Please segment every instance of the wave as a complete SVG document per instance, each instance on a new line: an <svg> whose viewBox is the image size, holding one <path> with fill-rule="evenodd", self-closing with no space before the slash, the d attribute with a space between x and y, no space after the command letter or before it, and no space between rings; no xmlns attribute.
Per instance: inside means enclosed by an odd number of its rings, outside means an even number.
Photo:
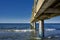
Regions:
<svg viewBox="0 0 60 40"><path fill-rule="evenodd" d="M45 31L55 31L57 29L45 29Z"/></svg>
<svg viewBox="0 0 60 40"><path fill-rule="evenodd" d="M24 30L12 30L15 32L28 32L35 31L30 29L26 29Z"/></svg>
<svg viewBox="0 0 60 40"><path fill-rule="evenodd" d="M0 31L1 32L29 32L34 31L36 30L30 29L5 29L7 30L3 29L1 30ZM60 30L58 29L50 28L46 28L45 31L51 31Z"/></svg>
<svg viewBox="0 0 60 40"><path fill-rule="evenodd" d="M60 38L60 36L48 36L50 37L46 37L49 38Z"/></svg>
<svg viewBox="0 0 60 40"><path fill-rule="evenodd" d="M9 30L0 30L0 32L29 32L34 31L36 30L26 29L22 30L16 29L11 29Z"/></svg>
<svg viewBox="0 0 60 40"><path fill-rule="evenodd" d="M60 28L46 28L45 31L51 31L60 30Z"/></svg>

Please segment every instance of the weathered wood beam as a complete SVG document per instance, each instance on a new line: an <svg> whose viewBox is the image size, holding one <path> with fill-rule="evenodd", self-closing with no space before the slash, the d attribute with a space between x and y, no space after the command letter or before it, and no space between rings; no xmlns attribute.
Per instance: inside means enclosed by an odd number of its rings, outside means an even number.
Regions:
<svg viewBox="0 0 60 40"><path fill-rule="evenodd" d="M60 3L59 3L54 6L56 7L60 6Z"/></svg>
<svg viewBox="0 0 60 40"><path fill-rule="evenodd" d="M49 8L49 9L44 12L45 13L58 13L56 14L60 13L60 9Z"/></svg>
<svg viewBox="0 0 60 40"><path fill-rule="evenodd" d="M36 18L42 14L46 9L47 11L47 7L48 8L55 2L57 1L55 0L47 0L47 2L44 2L44 3L39 10L35 16L35 18Z"/></svg>
<svg viewBox="0 0 60 40"><path fill-rule="evenodd" d="M56 0L48 0L44 2L41 6L41 7L38 11L34 17L34 18L31 22L37 21L37 19L46 9L47 11L47 7L48 9L52 4L56 2Z"/></svg>

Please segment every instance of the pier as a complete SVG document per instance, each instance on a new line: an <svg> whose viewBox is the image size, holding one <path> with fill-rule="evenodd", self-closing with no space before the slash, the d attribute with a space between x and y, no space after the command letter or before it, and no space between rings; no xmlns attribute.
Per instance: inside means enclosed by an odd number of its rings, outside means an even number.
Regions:
<svg viewBox="0 0 60 40"><path fill-rule="evenodd" d="M39 22L39 35L42 39L44 36L44 20L47 20L53 17L60 16L60 0L34 0L34 3L32 9L32 15L31 19L30 23L31 21L31 25L35 30L36 26L36 22Z"/></svg>

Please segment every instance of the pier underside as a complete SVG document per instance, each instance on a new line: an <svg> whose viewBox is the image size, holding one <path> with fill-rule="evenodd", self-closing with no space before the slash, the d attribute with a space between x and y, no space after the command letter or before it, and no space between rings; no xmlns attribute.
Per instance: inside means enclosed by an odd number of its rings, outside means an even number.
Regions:
<svg viewBox="0 0 60 40"><path fill-rule="evenodd" d="M37 13L36 11L36 16L35 14L34 19L31 19L31 22L35 22L35 21L48 19L53 17L58 16L60 15L60 0L50 0L52 1L48 0L50 1L45 1L41 7L38 11Z"/></svg>
<svg viewBox="0 0 60 40"><path fill-rule="evenodd" d="M33 25L32 25L35 28L36 24L35 24L38 21L39 22L39 34L41 38L44 38L44 20L52 18L52 17L60 16L60 0L43 0L43 1L41 0L38 1L37 5L35 5L36 8L34 8L34 10L32 11L32 14L33 15L31 19L31 23L33 23ZM39 6L39 1L42 2L42 5ZM37 7L36 6L37 6ZM39 8L40 7L40 8Z"/></svg>

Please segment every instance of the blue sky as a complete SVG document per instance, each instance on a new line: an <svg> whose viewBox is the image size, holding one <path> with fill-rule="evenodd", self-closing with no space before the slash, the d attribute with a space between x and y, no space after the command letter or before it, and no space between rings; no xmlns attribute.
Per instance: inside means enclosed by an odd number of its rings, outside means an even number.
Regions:
<svg viewBox="0 0 60 40"><path fill-rule="evenodd" d="M32 11L33 0L0 0L0 23L25 23L30 22ZM58 17L57 17L44 21L49 23L52 22L59 22L60 24L60 18L59 20L60 17L60 16Z"/></svg>

